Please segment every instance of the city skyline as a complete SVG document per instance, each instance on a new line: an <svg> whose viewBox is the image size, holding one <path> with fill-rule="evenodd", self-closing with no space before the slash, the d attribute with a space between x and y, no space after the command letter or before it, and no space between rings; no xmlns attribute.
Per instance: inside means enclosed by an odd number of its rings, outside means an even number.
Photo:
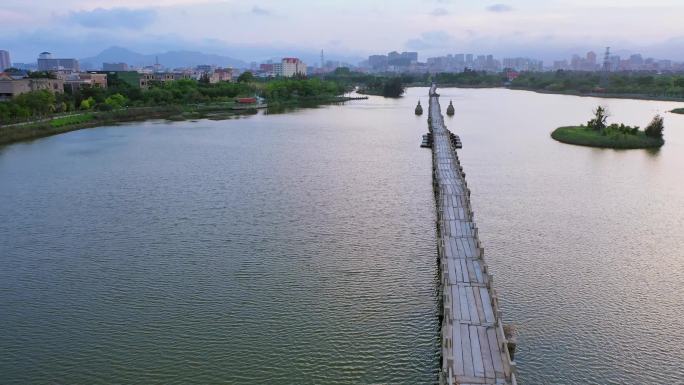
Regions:
<svg viewBox="0 0 684 385"><path fill-rule="evenodd" d="M419 58L418 52L414 51L379 53L373 54L357 63L351 63L338 60L324 60L323 51L320 52L320 60L308 65L309 70L320 69L334 70L339 67L357 68L365 71L376 72L461 72L466 69L491 72L499 72L506 69L512 69L518 71L548 71L555 70L598 71L606 69L610 71L652 71L681 72L684 68L684 62L665 58L654 58L645 56L640 53L633 53L622 56L609 50L608 62L604 63L604 54L590 50L583 54L574 53L568 57L545 61L537 58L515 55L500 57L489 53L473 52L450 53L437 56ZM101 54L113 49L118 52L130 53L146 57L147 62L140 63L141 58L136 58L137 63L112 54L108 55L111 59L96 63L91 62L92 58L86 58L84 63L79 63L80 58L49 59L54 60L75 60L75 67L81 65L84 70L106 70L103 64L119 63L133 70L160 66L166 70L192 68L198 66L207 66L222 67L227 65L211 61L216 60L226 61L232 58L187 51L189 57L185 57L183 51L161 53L161 55L173 55L186 61L195 61L194 64L183 65L158 63L160 53L143 55L117 47L110 47ZM40 53L36 59L26 62L11 62L13 67L29 70L45 70L40 63L47 57L52 58L53 53L45 51ZM269 65L275 61L279 63L281 59L273 55L271 59L246 62L240 65L228 65L227 67L261 72L258 65ZM2 64L10 63L9 52L0 50L3 59Z"/></svg>
<svg viewBox="0 0 684 385"><path fill-rule="evenodd" d="M337 60L356 62L386 46L401 51L416 51L424 58L459 51L488 52L499 57L515 56L532 57L547 61L556 60L604 46L624 47L623 56L638 52L648 57L684 60L684 38L677 15L684 13L684 4L671 0L655 0L644 6L635 1L618 2L606 0L572 2L528 0L501 2L431 0L397 1L389 8L381 1L357 2L328 2L324 5L307 3L298 0L277 2L273 1L247 2L209 0L197 5L183 0L99 1L87 2L69 0L58 4L42 1L39 7L15 0L8 0L0 13L4 22L0 27L0 47L12 52L14 62L27 62L44 50L59 52L62 56L82 58L94 55L109 46L116 45L147 53L188 49L229 56L249 62L290 55L312 62L322 48ZM645 27L624 30L626 24ZM646 27L658 24L658 29Z"/></svg>

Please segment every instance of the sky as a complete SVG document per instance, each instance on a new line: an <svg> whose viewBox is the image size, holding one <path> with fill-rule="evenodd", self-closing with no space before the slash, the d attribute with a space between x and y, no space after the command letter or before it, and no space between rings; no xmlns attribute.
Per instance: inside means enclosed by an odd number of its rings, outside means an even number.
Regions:
<svg viewBox="0 0 684 385"><path fill-rule="evenodd" d="M456 53L493 54L497 57L524 56L548 60L568 58L573 53L584 54L592 49L601 56L606 45L622 55L637 52L657 58L684 61L684 0L385 0L239 0L88 0L3 0L0 9L0 49L9 50L13 62L34 62L39 52L50 51L56 56L82 58L94 55L111 46L120 46L145 54L176 50L191 50L227 56L247 61L258 61L290 54L302 56L311 61L324 49L328 58L355 62L372 54L393 51L418 51L421 62L428 57Z"/></svg>

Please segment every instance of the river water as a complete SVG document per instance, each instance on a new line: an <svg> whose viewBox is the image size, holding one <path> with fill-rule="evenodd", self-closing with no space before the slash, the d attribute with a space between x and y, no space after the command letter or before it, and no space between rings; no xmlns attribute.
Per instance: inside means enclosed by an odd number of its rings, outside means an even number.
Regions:
<svg viewBox="0 0 684 385"><path fill-rule="evenodd" d="M439 364L439 303L430 151L419 147L427 118L412 115L417 98L427 102L427 89L413 89L399 100L378 98L281 114L215 121L135 123L84 130L0 148L0 384L220 383L365 384L435 383ZM464 140L460 160L466 171L487 260L494 274L506 321L517 325L519 378L521 384L684 384L684 323L684 116L666 115L666 145L659 152L598 150L555 143L548 134L554 127L586 121L597 103L607 105L615 120L644 126L655 113L672 109L676 103L584 98L504 90L441 89L443 107L453 98L457 114L445 123Z"/></svg>

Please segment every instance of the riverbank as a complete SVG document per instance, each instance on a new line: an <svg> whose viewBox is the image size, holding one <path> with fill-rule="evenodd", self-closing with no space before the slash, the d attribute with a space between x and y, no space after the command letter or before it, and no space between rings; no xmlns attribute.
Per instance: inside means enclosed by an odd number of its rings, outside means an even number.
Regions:
<svg viewBox="0 0 684 385"><path fill-rule="evenodd" d="M528 91L543 94L566 95L584 97L609 98L618 99L648 100L659 101L684 101L684 98L671 97L665 96L659 96L640 94L626 94L604 93L584 93L577 91L557 91L543 90L521 87L502 86L479 85L440 84L441 88L483 89L504 89L524 91ZM684 114L684 108L671 111L670 112ZM429 84L421 85L413 85L413 84L406 87L429 87Z"/></svg>
<svg viewBox="0 0 684 385"><path fill-rule="evenodd" d="M647 136L642 130L634 134L615 134L605 135L600 132L584 126L567 126L558 128L551 133L551 137L556 140L563 143L584 146L603 148L624 149L633 149L656 148L660 147L664 144L664 140L660 138L655 138Z"/></svg>
<svg viewBox="0 0 684 385"><path fill-rule="evenodd" d="M151 119L166 119L176 121L207 118L216 120L229 118L234 116L256 114L257 108L244 108L236 109L233 102L218 103L127 108L103 112L89 112L43 119L32 122L0 126L0 145L5 145L22 141L31 140L82 129L133 121L141 121ZM280 113L299 108L315 107L321 105L339 103L354 100L368 99L368 96L358 97L349 97L336 96L332 97L299 98L295 100L275 101L267 105L267 113Z"/></svg>
<svg viewBox="0 0 684 385"><path fill-rule="evenodd" d="M566 95L584 97L608 98L619 99L647 100L662 101L684 101L684 98L639 94L626 94L604 93L584 93L577 91L558 91L542 90L520 87L504 87L511 90L516 90L529 91L544 94L549 94Z"/></svg>
<svg viewBox="0 0 684 385"><path fill-rule="evenodd" d="M36 139L77 130L122 122L151 119L160 118L169 118L175 115L182 114L183 110L177 106L169 106L167 107L149 107L125 109L103 112L90 112L77 115L73 115L62 117L58 117L52 120L43 120L36 122L16 125L0 126L0 145L4 145L22 141Z"/></svg>

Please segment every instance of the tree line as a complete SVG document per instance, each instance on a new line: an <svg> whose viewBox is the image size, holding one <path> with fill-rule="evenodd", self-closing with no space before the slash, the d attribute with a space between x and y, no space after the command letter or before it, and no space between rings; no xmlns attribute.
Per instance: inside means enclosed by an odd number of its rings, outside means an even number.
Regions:
<svg viewBox="0 0 684 385"><path fill-rule="evenodd" d="M0 123L28 120L46 117L52 114L85 111L106 111L127 107L140 107L225 102L232 102L235 97L260 95L270 100L280 101L293 99L335 96L344 93L344 87L338 83L315 78L278 79L266 81L258 80L248 72L240 76L237 83L223 82L211 84L207 81L186 79L164 82L153 82L148 89L142 89L128 83L114 74L107 74L107 88L85 87L73 90L69 87L65 88L64 93L53 93L45 90L28 92L17 96L10 100L0 102ZM29 76L45 76L45 74L29 74Z"/></svg>
<svg viewBox="0 0 684 385"><path fill-rule="evenodd" d="M554 72L525 72L511 82L511 87L554 92L600 93L649 96L656 97L663 97L684 98L684 75L670 74L621 73L611 73L606 76L596 72L580 72L559 70Z"/></svg>

